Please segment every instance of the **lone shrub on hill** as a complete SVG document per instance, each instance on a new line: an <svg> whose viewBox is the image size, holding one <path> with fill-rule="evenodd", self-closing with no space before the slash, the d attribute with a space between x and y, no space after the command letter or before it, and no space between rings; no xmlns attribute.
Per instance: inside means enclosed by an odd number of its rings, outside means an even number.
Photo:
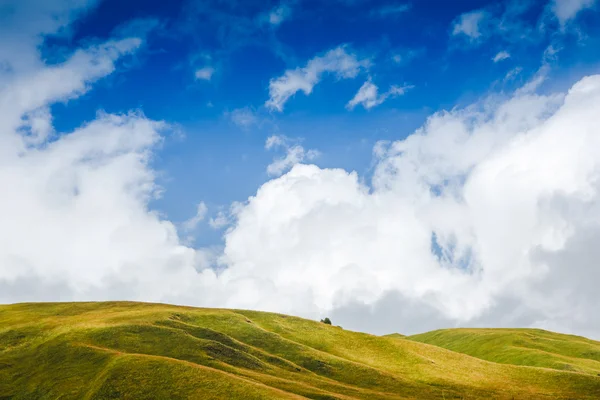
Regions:
<svg viewBox="0 0 600 400"><path fill-rule="evenodd" d="M320 322L330 325L332 324L330 319L327 317L325 318L320 320Z"/></svg>

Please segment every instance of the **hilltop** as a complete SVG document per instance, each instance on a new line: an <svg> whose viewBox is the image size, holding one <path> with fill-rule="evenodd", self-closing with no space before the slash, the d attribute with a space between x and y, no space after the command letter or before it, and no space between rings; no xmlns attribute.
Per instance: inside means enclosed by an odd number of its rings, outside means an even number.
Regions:
<svg viewBox="0 0 600 400"><path fill-rule="evenodd" d="M460 346L453 342L466 340L462 337L442 339L438 345L424 343L442 338L436 331L430 338L423 335L383 337L349 331L319 322L278 314L238 310L208 309L128 302L100 303L47 303L0 306L0 399L116 399L277 399L596 399L600 397L600 379L591 358L580 357L565 337L548 357L547 364L521 362L511 355L512 361L482 350L472 350L488 343L485 335L475 335L473 346ZM573 370L549 367L554 357L571 357ZM573 343L580 343L582 338L573 337ZM598 346L598 342L589 341L591 347Z"/></svg>

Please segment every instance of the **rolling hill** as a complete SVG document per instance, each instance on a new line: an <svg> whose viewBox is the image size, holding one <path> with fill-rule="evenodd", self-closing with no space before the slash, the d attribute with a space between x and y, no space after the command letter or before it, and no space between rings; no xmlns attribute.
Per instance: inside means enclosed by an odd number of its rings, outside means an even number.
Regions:
<svg viewBox="0 0 600 400"><path fill-rule="evenodd" d="M591 348L599 343L576 337L565 337L548 356L546 363L510 362L491 352L472 350L488 343L485 334L471 346L451 345L458 338L443 340L437 345L428 344L424 335L405 338L400 335L381 337L355 332L309 320L278 314L238 310L208 309L128 302L100 303L34 303L0 306L0 399L295 399L600 399L600 378L580 343L590 343ZM574 370L551 367L560 356L573 359ZM441 348L456 346L458 351ZM527 351L542 350L528 346ZM519 357L511 355L512 362Z"/></svg>
<svg viewBox="0 0 600 400"><path fill-rule="evenodd" d="M600 376L600 342L587 339L579 336L559 334L538 329L445 329L408 337L408 339L441 347L451 350L498 363L550 368L558 370L575 371Z"/></svg>

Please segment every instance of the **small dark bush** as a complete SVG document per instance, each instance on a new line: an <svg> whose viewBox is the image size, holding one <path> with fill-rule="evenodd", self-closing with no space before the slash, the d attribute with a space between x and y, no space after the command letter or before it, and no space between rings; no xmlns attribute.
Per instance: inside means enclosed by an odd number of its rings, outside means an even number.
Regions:
<svg viewBox="0 0 600 400"><path fill-rule="evenodd" d="M332 324L330 319L327 317L325 318L320 320L320 322L330 325Z"/></svg>

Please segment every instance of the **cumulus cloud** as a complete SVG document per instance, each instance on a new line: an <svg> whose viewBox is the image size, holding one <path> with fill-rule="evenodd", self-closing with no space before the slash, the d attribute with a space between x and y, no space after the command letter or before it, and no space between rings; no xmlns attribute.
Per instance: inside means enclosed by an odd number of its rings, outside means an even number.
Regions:
<svg viewBox="0 0 600 400"><path fill-rule="evenodd" d="M321 56L316 56L307 63L306 66L286 71L283 76L271 80L269 84L269 90L270 98L265 104L270 110L282 111L285 104L291 97L299 91L301 91L308 95L312 92L314 86L319 83L324 74L330 73L335 74L337 79L347 79L354 78L358 75L360 71L366 69L369 65L369 61L365 59L359 60L355 54L349 52L346 46L341 46L327 52Z"/></svg>
<svg viewBox="0 0 600 400"><path fill-rule="evenodd" d="M320 153L316 150L312 149L305 151L304 147L300 145L298 139L292 139L282 135L274 135L267 138L265 145L265 149L270 150L278 149L279 148L284 150L285 154L281 157L274 159L272 163L267 166L267 173L271 176L279 176L295 165L305 161L310 161L315 159Z"/></svg>
<svg viewBox="0 0 600 400"><path fill-rule="evenodd" d="M596 0L553 0L551 4L551 9L554 14L558 20L560 24L564 26L566 23L575 18L580 11L593 7L596 3Z"/></svg>
<svg viewBox="0 0 600 400"><path fill-rule="evenodd" d="M480 39L483 34L484 25L490 16L486 11L480 10L473 11L462 14L458 17L452 28L452 35L456 36L459 35L464 35L472 41Z"/></svg>
<svg viewBox="0 0 600 400"><path fill-rule="evenodd" d="M507 59L510 58L510 54L506 51L501 51L495 55L492 60L496 63Z"/></svg>
<svg viewBox="0 0 600 400"><path fill-rule="evenodd" d="M116 115L99 112L94 120L68 133L54 131L49 105L58 101L65 102L88 91L94 82L113 72L121 59L135 51L142 42L137 38L115 40L75 51L62 62L46 66L36 50L44 34L57 33L66 28L70 19L88 5L83 2L28 2L12 3L14 19L27 12L31 20L25 18L18 25L9 17L2 28L6 34L0 44L0 57L7 68L0 71L0 109L3 117L0 123L0 186L8 188L0 199L0 217L3 222L0 231L0 302L44 300L65 300L131 298L155 300L184 289L176 283L196 275L196 252L180 244L174 225L148 210L148 204L158 193L149 161L153 150L161 141L161 132L167 128L164 123L150 120L138 111ZM162 287L159 294L151 289Z"/></svg>
<svg viewBox="0 0 600 400"><path fill-rule="evenodd" d="M203 80L210 81L215 72L215 68L208 66L204 67L196 70L195 74L195 78L198 80Z"/></svg>
<svg viewBox="0 0 600 400"><path fill-rule="evenodd" d="M371 80L367 80L359 89L355 95L348 103L346 107L351 110L355 108L359 103L366 109L370 109L383 103L389 98L400 96L405 94L407 90L415 87L411 85L398 86L394 85L386 92L379 95L378 88Z"/></svg>
<svg viewBox="0 0 600 400"><path fill-rule="evenodd" d="M268 281L269 294L254 298L259 307L268 308L277 297L279 310L291 312L301 303L305 313L347 309L351 303L373 308L386 298L400 298L398 305L415 303L444 323L509 325L521 320L531 325L600 336L600 322L593 307L595 295L589 277L600 273L587 259L595 253L591 244L600 228L598 181L600 146L597 109L600 104L600 76L590 76L577 83L567 93L543 96L523 90L504 102L493 96L481 104L432 115L424 126L406 139L378 146L376 170L369 186L354 172L297 164L286 174L265 184L236 215L236 222L227 233L223 259L228 265L222 278L247 280L249 296L256 291L257 275Z"/></svg>

